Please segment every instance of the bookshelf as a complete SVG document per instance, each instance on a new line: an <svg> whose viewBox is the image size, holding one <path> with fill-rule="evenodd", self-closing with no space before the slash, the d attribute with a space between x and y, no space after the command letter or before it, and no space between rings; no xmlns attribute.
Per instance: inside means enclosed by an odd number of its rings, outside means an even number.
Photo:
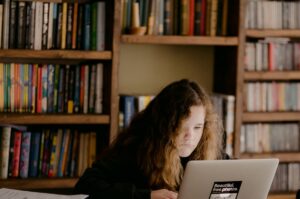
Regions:
<svg viewBox="0 0 300 199"><path fill-rule="evenodd" d="M214 46L214 72L213 79L214 83L213 90L215 92L235 95L236 99L235 103L236 109L235 108L234 155L235 158L279 158L281 163L300 163L299 151L287 152L288 151L276 152L243 153L240 151L241 139L241 128L243 124L262 123L299 122L300 118L299 111L277 111L267 112L259 111L249 112L245 110L245 98L244 94L247 82L263 81L270 82L279 82L300 81L300 75L299 70L269 71L245 71L245 49L248 41L253 41L267 37L286 37L296 39L300 37L300 31L296 29L260 29L256 28L252 29L248 28L245 23L246 18L247 0L239 0L230 2L234 5L228 17L228 28L229 34L226 36L209 36L187 35L183 36L177 35L131 35L126 32L121 37L121 42L128 45L140 44L151 45L189 45L210 46ZM268 198L284 198L286 199L295 197L294 192L283 191L285 194L274 192Z"/></svg>
<svg viewBox="0 0 300 199"><path fill-rule="evenodd" d="M283 19L282 24L272 22L282 20L280 16L285 17L286 8L282 9L282 15L278 14L276 17L272 16L268 22L259 17L254 23L254 18L248 17L252 14L247 15L245 12L252 13L254 4L258 7L254 15L265 14L262 10L265 6L273 4L277 9L283 8L284 4L292 4L296 2L283 2L285 3L266 1L258 3L253 1L241 0L240 13L240 24L239 43L238 62L236 72L236 111L235 126L234 149L235 158L278 158L282 164L300 164L300 154L299 147L295 150L284 150L267 152L261 151L253 152L241 151L244 146L248 142L242 143L241 137L248 134L242 132L247 126L258 124L269 124L271 129L271 125L283 124L287 124L291 123L298 124L300 119L299 110L291 110L288 108L280 110L269 110L268 109L249 110L248 105L251 98L247 92L250 83L258 84L271 83L278 84L291 83L291 84L299 82L300 78L299 69L275 69L272 68L270 59L274 59L275 55L268 51L269 55L273 56L268 60L269 68L263 69L259 68L261 61L258 51L263 43L264 38L287 38L293 40L300 37L299 27L288 28ZM295 198L294 190L289 190L288 186L289 180L287 180L286 186L278 186L273 193L268 198ZM248 61L244 62L245 56L248 56L248 44L254 43L256 56L254 62L255 70L248 68ZM272 130L277 133L276 137L280 137L282 144L284 136L291 143L293 138L286 134L288 130L283 130L279 132L274 129ZM288 167L284 172L278 175L285 176L292 175ZM287 67L289 58L283 57L285 61L281 62L283 67ZM278 27L269 28L267 22ZM288 98L286 99L292 101L292 97ZM266 102L271 104L270 99ZM271 42L269 46L274 45ZM292 50L290 54L295 53ZM256 92L262 92L257 89ZM285 20L293 20L289 19L285 18ZM277 98L285 98L281 96ZM263 96L260 100L264 100Z"/></svg>
<svg viewBox="0 0 300 199"><path fill-rule="evenodd" d="M39 50L27 49L0 49L0 63L8 63L49 64L58 64L61 68L69 64L72 71L73 65L88 65L91 67L99 63L103 64L103 77L102 82L103 86L102 93L102 109L101 113L78 113L56 112L48 113L46 112L38 113L0 112L0 124L11 125L20 125L35 129L44 129L56 127L59 128L70 128L75 131L82 129L87 129L95 131L96 135L95 139L97 143L96 155L113 140L117 133L118 129L118 108L119 104L118 99L118 73L120 33L119 29L120 25L120 1L103 0L105 12L104 32L105 36L104 45L104 50L78 49L43 49ZM69 190L74 187L78 179L78 175L71 177L49 177L45 176L33 177L22 179L18 177L14 178L9 177L6 179L0 179L0 187L28 190L40 190L45 191L58 190ZM59 0L39 0L34 2L61 4L67 2ZM95 3L95 1L79 1L79 7L91 2ZM32 2L34 1L26 0L23 2ZM74 1L68 1L69 4L74 3ZM78 142L80 142L81 137L78 136Z"/></svg>

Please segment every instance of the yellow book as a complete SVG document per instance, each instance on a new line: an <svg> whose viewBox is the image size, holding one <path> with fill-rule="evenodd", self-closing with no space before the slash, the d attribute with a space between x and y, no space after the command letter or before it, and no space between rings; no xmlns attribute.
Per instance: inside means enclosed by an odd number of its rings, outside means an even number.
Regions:
<svg viewBox="0 0 300 199"><path fill-rule="evenodd" d="M0 112L4 112L4 67L3 63L0 63L0 97L1 95L0 100Z"/></svg>
<svg viewBox="0 0 300 199"><path fill-rule="evenodd" d="M66 34L67 30L66 32L67 28L67 4L68 3L64 2L62 8L63 6L62 11L62 36L61 45L61 49L65 49L66 47Z"/></svg>

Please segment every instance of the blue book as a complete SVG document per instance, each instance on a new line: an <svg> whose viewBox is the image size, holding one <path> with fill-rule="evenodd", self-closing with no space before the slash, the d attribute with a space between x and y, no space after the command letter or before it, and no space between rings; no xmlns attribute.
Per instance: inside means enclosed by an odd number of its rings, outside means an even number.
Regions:
<svg viewBox="0 0 300 199"><path fill-rule="evenodd" d="M23 132L22 135L21 147L20 162L20 167L19 165L20 173L20 177L22 178L26 178L28 177L29 165L30 148L31 138L31 132Z"/></svg>
<svg viewBox="0 0 300 199"><path fill-rule="evenodd" d="M79 113L80 109L80 65L76 65L75 68L75 81L74 98L74 113Z"/></svg>
<svg viewBox="0 0 300 199"><path fill-rule="evenodd" d="M84 11L83 28L83 44L84 50L90 50L91 42L91 11L91 5L87 3L87 4L84 5Z"/></svg>
<svg viewBox="0 0 300 199"><path fill-rule="evenodd" d="M120 98L120 111L123 113L124 117L124 125L126 128L129 124L136 111L135 110L135 98L134 96L126 95L121 95Z"/></svg>
<svg viewBox="0 0 300 199"><path fill-rule="evenodd" d="M30 156L29 165L29 177L37 177L38 175L38 167L39 159L40 145L41 133L39 132L34 132L36 133L32 133L31 138Z"/></svg>

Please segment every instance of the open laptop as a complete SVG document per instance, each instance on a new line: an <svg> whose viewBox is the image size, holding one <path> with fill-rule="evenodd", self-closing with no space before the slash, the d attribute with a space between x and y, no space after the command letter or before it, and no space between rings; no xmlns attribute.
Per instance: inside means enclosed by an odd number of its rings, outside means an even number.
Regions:
<svg viewBox="0 0 300 199"><path fill-rule="evenodd" d="M187 164L181 186L179 192L178 199L266 199L278 165L279 161L278 159L242 159L238 160L215 160L195 161L191 161Z"/></svg>

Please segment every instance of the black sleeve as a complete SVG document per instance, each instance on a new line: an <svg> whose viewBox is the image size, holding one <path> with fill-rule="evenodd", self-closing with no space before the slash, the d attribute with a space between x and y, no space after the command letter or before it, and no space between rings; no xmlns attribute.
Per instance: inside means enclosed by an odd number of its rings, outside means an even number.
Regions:
<svg viewBox="0 0 300 199"><path fill-rule="evenodd" d="M104 179L100 172L96 169L91 168L87 169L76 185L75 190L76 193L87 194L89 195L89 199L121 199L119 198L126 199L150 199L150 189L137 189L133 183L119 182L121 183L115 182L110 182Z"/></svg>
<svg viewBox="0 0 300 199"><path fill-rule="evenodd" d="M89 195L89 199L146 199L150 199L150 194L151 190L144 185L144 181L140 180L141 176L135 167L125 161L114 160L112 161L101 161L94 164L92 168L88 168L80 178L75 187L75 193L79 194L85 194Z"/></svg>

